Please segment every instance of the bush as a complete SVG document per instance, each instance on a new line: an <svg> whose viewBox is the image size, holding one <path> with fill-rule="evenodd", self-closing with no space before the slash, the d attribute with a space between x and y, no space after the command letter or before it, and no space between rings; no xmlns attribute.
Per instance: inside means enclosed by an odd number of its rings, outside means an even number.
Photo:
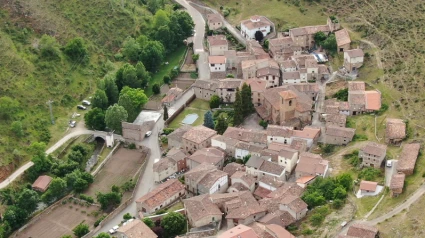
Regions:
<svg viewBox="0 0 425 238"><path fill-rule="evenodd" d="M339 209L344 205L344 201L340 199L335 199L332 204L333 208L338 209Z"/></svg>
<svg viewBox="0 0 425 238"><path fill-rule="evenodd" d="M310 221L313 226L317 226L322 225L320 224L324 221L325 217L320 214L314 214L310 217Z"/></svg>
<svg viewBox="0 0 425 238"><path fill-rule="evenodd" d="M368 139L369 138L365 135L361 134L355 134L353 138L353 141L367 141Z"/></svg>
<svg viewBox="0 0 425 238"><path fill-rule="evenodd" d="M124 220L128 220L134 218L130 215L132 214L127 213L125 214L124 214L123 218Z"/></svg>
<svg viewBox="0 0 425 238"><path fill-rule="evenodd" d="M171 128L164 128L163 131L165 135L168 135L172 133L175 129Z"/></svg>
<svg viewBox="0 0 425 238"><path fill-rule="evenodd" d="M220 105L220 97L216 95L213 95L210 100L210 107L211 109L218 108Z"/></svg>
<svg viewBox="0 0 425 238"><path fill-rule="evenodd" d="M358 178L370 181L374 181L377 177L381 175L381 171L380 170L375 168L367 167L368 168L365 168L358 174Z"/></svg>
<svg viewBox="0 0 425 238"><path fill-rule="evenodd" d="M130 143L128 147L130 149L136 149L136 145L134 143Z"/></svg>
<svg viewBox="0 0 425 238"><path fill-rule="evenodd" d="M261 120L259 123L260 127L261 125L265 130L267 128L268 124L268 122L267 121Z"/></svg>
<svg viewBox="0 0 425 238"><path fill-rule="evenodd" d="M154 94L159 94L160 92L160 88L159 84L155 83L157 84L155 84L152 86L152 90Z"/></svg>
<svg viewBox="0 0 425 238"><path fill-rule="evenodd" d="M161 209L157 211L156 210L155 215L158 215L163 214L167 212L165 209Z"/></svg>
<svg viewBox="0 0 425 238"><path fill-rule="evenodd" d="M337 100L342 101L348 101L348 88L343 88L345 89L342 89L337 92L332 96L335 98L337 98Z"/></svg>
<svg viewBox="0 0 425 238"><path fill-rule="evenodd" d="M90 196L84 194L80 194L80 199L84 200L92 204L94 203L94 199Z"/></svg>
<svg viewBox="0 0 425 238"><path fill-rule="evenodd" d="M164 144L168 144L168 138L166 137L161 137L161 142Z"/></svg>
<svg viewBox="0 0 425 238"><path fill-rule="evenodd" d="M165 75L163 78L164 85L165 84L170 84L171 80L170 76L169 75Z"/></svg>

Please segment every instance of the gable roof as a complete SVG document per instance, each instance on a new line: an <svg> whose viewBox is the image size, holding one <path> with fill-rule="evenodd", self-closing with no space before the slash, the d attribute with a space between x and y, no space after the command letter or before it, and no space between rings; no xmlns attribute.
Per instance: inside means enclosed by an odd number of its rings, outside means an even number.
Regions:
<svg viewBox="0 0 425 238"><path fill-rule="evenodd" d="M251 91L254 92L264 92L266 90L267 86L267 81L262 79L255 78L251 78L244 81L244 83L245 83L250 86L251 86Z"/></svg>
<svg viewBox="0 0 425 238"><path fill-rule="evenodd" d="M168 139L176 140L177 141L181 141L183 137L184 134L189 131L192 127L193 126L187 125L183 125L181 126L168 135L167 136ZM199 81L198 79L197 81Z"/></svg>
<svg viewBox="0 0 425 238"><path fill-rule="evenodd" d="M192 220L196 221L208 216L222 215L222 213L218 207L218 206L213 203L210 198L208 194L204 194L206 195L202 195L193 197L183 200L187 215L192 218Z"/></svg>
<svg viewBox="0 0 425 238"><path fill-rule="evenodd" d="M343 53L346 54L351 58L362 57L364 57L364 53L362 49L355 49L351 50L348 50Z"/></svg>
<svg viewBox="0 0 425 238"><path fill-rule="evenodd" d="M267 135L270 136L275 136L288 138L292 136L294 131L292 127L288 127L276 125L268 125L267 130Z"/></svg>
<svg viewBox="0 0 425 238"><path fill-rule="evenodd" d="M235 179L239 179L243 181L244 183L250 187L251 186L255 184L256 180L252 175L245 173L245 171L236 171L231 177L232 181L232 185Z"/></svg>
<svg viewBox="0 0 425 238"><path fill-rule="evenodd" d="M165 182L166 183L161 184L150 192L146 194L138 199L137 199L136 203L142 203L144 207L148 207L148 208L152 209L160 205L171 197L185 189L185 187L179 180L175 179L171 179Z"/></svg>
<svg viewBox="0 0 425 238"><path fill-rule="evenodd" d="M32 188L35 189L42 191L46 191L48 188L53 178L47 175L42 175L38 177L36 181L32 184Z"/></svg>
<svg viewBox="0 0 425 238"><path fill-rule="evenodd" d="M293 71L289 72L282 72L282 79L285 80L294 79L298 79L302 78L300 76L300 72L298 71Z"/></svg>
<svg viewBox="0 0 425 238"><path fill-rule="evenodd" d="M203 163L209 163L215 165L224 160L225 156L225 154L222 150L212 147L208 147L210 148L203 148L198 150L190 156L189 155L188 159L195 161L200 164Z"/></svg>
<svg viewBox="0 0 425 238"><path fill-rule="evenodd" d="M327 125L326 128L325 134L328 135L332 136L348 138L351 140L353 137L355 133L355 129L351 128L345 128L331 125Z"/></svg>
<svg viewBox="0 0 425 238"><path fill-rule="evenodd" d="M207 171L204 175L202 179L198 182L198 185L202 185L204 187L209 189L216 183L218 179L229 176L225 172L215 169L217 170Z"/></svg>
<svg viewBox="0 0 425 238"><path fill-rule="evenodd" d="M218 14L208 14L207 16L208 22L215 23L222 22L221 15L217 13Z"/></svg>
<svg viewBox="0 0 425 238"><path fill-rule="evenodd" d="M280 238L295 238L295 236L293 235L283 227L279 225L273 224L269 224L271 225L266 225L266 229L273 237Z"/></svg>
<svg viewBox="0 0 425 238"><path fill-rule="evenodd" d="M260 157L256 156L251 156L250 158L245 165L248 167L252 167L256 169L259 169L265 160Z"/></svg>
<svg viewBox="0 0 425 238"><path fill-rule="evenodd" d="M249 191L247 191L239 193L239 196L229 201L225 202L225 206L227 211L226 219L244 219L252 215L267 211L264 208L260 207L259 203L257 201Z"/></svg>
<svg viewBox="0 0 425 238"><path fill-rule="evenodd" d="M199 144L203 142L208 139L217 134L217 132L216 131L202 125L200 125L192 128L185 133L184 134L182 138L196 143Z"/></svg>
<svg viewBox="0 0 425 238"><path fill-rule="evenodd" d="M197 79L193 85L193 87L204 89L208 89L212 91L215 91L217 89L218 85L218 83L214 81L214 82L204 80L200 79Z"/></svg>
<svg viewBox="0 0 425 238"><path fill-rule="evenodd" d="M296 220L289 212L280 210L276 210L269 213L260 219L259 222L265 224L269 225L271 224L275 224L280 226L285 227L292 224L296 222Z"/></svg>
<svg viewBox="0 0 425 238"><path fill-rule="evenodd" d="M218 88L221 89L235 89L241 87L242 83L242 81L241 79L227 78L225 79L220 79L219 82Z"/></svg>
<svg viewBox="0 0 425 238"><path fill-rule="evenodd" d="M360 190L364 190L371 191L375 192L377 188L378 184L377 182L370 181L366 181L362 180L360 183Z"/></svg>
<svg viewBox="0 0 425 238"><path fill-rule="evenodd" d="M386 121L386 137L390 139L401 139L405 138L406 134L406 126L405 122L401 119L387 118Z"/></svg>
<svg viewBox="0 0 425 238"><path fill-rule="evenodd" d="M229 229L218 236L218 238L259 238L252 228L250 227L248 227L242 224L237 225L237 226L230 229Z"/></svg>
<svg viewBox="0 0 425 238"><path fill-rule="evenodd" d="M314 175L324 175L328 166L329 161L323 159L320 155L307 152L302 152L299 157L299 161L296 168L296 172L302 172Z"/></svg>
<svg viewBox="0 0 425 238"><path fill-rule="evenodd" d="M186 154L181 150L177 148L171 148L173 149L169 150L166 156L171 159L175 161L176 162L183 160L186 158Z"/></svg>
<svg viewBox="0 0 425 238"><path fill-rule="evenodd" d="M228 127L224 133L223 132L223 136L229 137L238 140L246 142L250 142L262 144L267 144L267 135L265 131L261 131L244 129L240 128L232 127Z"/></svg>
<svg viewBox="0 0 425 238"><path fill-rule="evenodd" d="M375 238L376 234L378 233L378 229L374 227L363 224L358 223L354 223L356 224L351 225L348 230L347 233L348 236L358 237L365 238Z"/></svg>
<svg viewBox="0 0 425 238"><path fill-rule="evenodd" d="M351 40L348 31L346 29L342 29L335 32L335 36L337 43L338 46L340 46L351 43Z"/></svg>
<svg viewBox="0 0 425 238"><path fill-rule="evenodd" d="M374 90L372 91L365 91L365 102L366 100L365 109L368 110L379 110L381 107L381 96L380 92Z"/></svg>
<svg viewBox="0 0 425 238"><path fill-rule="evenodd" d="M207 37L208 44L211 46L221 46L226 45L227 47L228 43L226 37L227 36L221 35L212 35Z"/></svg>
<svg viewBox="0 0 425 238"><path fill-rule="evenodd" d="M375 143L376 142L370 142L360 150L363 151L365 153L378 156L378 157L385 156L387 148L387 145Z"/></svg>
<svg viewBox="0 0 425 238"><path fill-rule="evenodd" d="M156 162L153 165L153 171L158 173L168 169L170 166L171 165L175 163L175 161L170 159L170 158L165 157L167 158L158 159L160 160Z"/></svg>
<svg viewBox="0 0 425 238"><path fill-rule="evenodd" d="M209 64L224 64L226 62L226 58L225 56L221 56L217 55L215 56L208 56L208 60Z"/></svg>
<svg viewBox="0 0 425 238"><path fill-rule="evenodd" d="M156 238L158 237L145 223L138 219L134 219L134 220L118 228L117 232L123 233L128 237L135 237L152 238Z"/></svg>
<svg viewBox="0 0 425 238"><path fill-rule="evenodd" d="M404 173L397 173L392 176L390 185L390 189L402 189L404 187L405 175Z"/></svg>
<svg viewBox="0 0 425 238"><path fill-rule="evenodd" d="M413 143L409 144L404 145L397 164L397 171L404 171L413 170L415 166L416 161L419 154L420 147L420 143Z"/></svg>
<svg viewBox="0 0 425 238"><path fill-rule="evenodd" d="M230 177L231 176L238 171L245 171L245 167L243 165L234 162L227 164L223 169L223 171L227 173Z"/></svg>
<svg viewBox="0 0 425 238"><path fill-rule="evenodd" d="M250 29L254 29L269 26L270 26L273 24L266 18L267 17L254 15L255 16L251 16L250 19L244 20L241 23L242 26L243 24L246 28Z"/></svg>

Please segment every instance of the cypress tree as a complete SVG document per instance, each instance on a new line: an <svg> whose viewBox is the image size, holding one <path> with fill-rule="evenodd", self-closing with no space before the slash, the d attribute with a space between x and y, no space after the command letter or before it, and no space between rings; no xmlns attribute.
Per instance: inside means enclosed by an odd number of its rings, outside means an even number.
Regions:
<svg viewBox="0 0 425 238"><path fill-rule="evenodd" d="M236 93L236 97L234 105L234 112L233 125L235 126L239 125L243 122L244 116L244 112L242 99L241 90L240 92L238 87Z"/></svg>
<svg viewBox="0 0 425 238"><path fill-rule="evenodd" d="M219 133L218 134L222 135L226 130L228 126L228 125L225 118L221 115L220 115L217 120L217 122L215 126L215 130Z"/></svg>
<svg viewBox="0 0 425 238"><path fill-rule="evenodd" d="M164 105L163 110L164 110L163 119L165 121L169 118L168 113L168 109L166 105Z"/></svg>

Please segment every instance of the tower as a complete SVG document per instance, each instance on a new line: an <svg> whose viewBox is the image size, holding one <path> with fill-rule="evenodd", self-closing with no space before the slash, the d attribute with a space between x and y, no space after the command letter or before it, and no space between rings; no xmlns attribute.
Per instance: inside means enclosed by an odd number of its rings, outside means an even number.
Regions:
<svg viewBox="0 0 425 238"><path fill-rule="evenodd" d="M280 124L282 124L286 121L288 121L294 118L295 116L295 109L297 101L297 96L293 91L289 90L285 91L282 91L279 93L280 97Z"/></svg>

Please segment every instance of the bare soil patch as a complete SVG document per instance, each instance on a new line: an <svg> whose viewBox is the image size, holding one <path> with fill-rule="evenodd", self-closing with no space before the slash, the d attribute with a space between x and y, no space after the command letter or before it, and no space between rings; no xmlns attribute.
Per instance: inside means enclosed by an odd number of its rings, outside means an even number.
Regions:
<svg viewBox="0 0 425 238"><path fill-rule="evenodd" d="M337 82L328 83L326 86L326 92L325 96L329 98L332 98L335 93L342 89L346 88L348 84L347 83L346 81L335 81Z"/></svg>

